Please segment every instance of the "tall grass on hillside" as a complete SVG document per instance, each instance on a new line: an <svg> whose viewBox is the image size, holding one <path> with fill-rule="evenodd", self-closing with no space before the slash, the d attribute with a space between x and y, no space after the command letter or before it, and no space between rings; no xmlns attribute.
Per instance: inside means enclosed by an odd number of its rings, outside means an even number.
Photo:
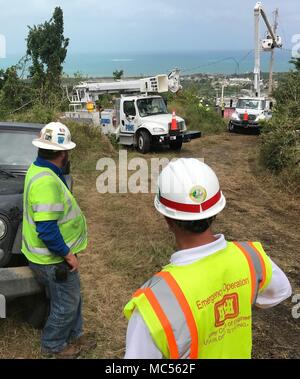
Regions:
<svg viewBox="0 0 300 379"><path fill-rule="evenodd" d="M176 114L184 118L187 124L188 130L197 130L201 131L205 135L209 135L223 133L226 129L226 124L224 120L218 115L213 104L210 104L209 108L204 107L200 107L200 99L198 95L196 90L192 89L188 89L190 90L185 90L177 95L169 96L168 99L168 107L170 112L176 110Z"/></svg>
<svg viewBox="0 0 300 379"><path fill-rule="evenodd" d="M75 150L71 152L72 171L76 173L81 173L88 172L95 173L97 161L104 157L114 157L117 155L117 151L113 147L107 137L102 134L99 128L89 125L70 121L64 122L70 129L72 135L72 139L77 145Z"/></svg>

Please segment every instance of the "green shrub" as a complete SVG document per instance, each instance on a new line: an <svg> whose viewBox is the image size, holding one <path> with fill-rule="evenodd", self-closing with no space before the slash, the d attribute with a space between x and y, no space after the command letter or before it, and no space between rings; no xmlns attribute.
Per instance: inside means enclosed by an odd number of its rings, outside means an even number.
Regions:
<svg viewBox="0 0 300 379"><path fill-rule="evenodd" d="M40 104L37 104L28 110L8 116L9 120L15 121L18 122L26 122L37 123L46 124L52 121L56 121L59 117L59 111Z"/></svg>
<svg viewBox="0 0 300 379"><path fill-rule="evenodd" d="M270 124L264 131L261 137L260 162L264 168L281 177L281 181L283 181L290 187L298 188L300 183L300 122L289 118L287 116L283 117L275 116L275 117Z"/></svg>

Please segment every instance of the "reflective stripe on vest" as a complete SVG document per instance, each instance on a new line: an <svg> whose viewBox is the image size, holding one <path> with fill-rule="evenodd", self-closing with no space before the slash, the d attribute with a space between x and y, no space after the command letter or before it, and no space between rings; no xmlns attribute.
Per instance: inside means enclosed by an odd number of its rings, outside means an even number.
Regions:
<svg viewBox="0 0 300 379"><path fill-rule="evenodd" d="M32 208L34 212L63 212L64 210L64 204L40 204L38 205L33 205Z"/></svg>
<svg viewBox="0 0 300 379"><path fill-rule="evenodd" d="M27 242L24 237L23 238L22 242L23 242L26 248L30 253L39 255L44 256L53 256L53 252L52 254L47 248L37 248L29 246ZM75 248L83 242L87 237L88 236L84 235L81 238L76 241L67 244L70 250Z"/></svg>
<svg viewBox="0 0 300 379"><path fill-rule="evenodd" d="M170 359L197 359L198 355L198 333L196 324L190 307L185 297L176 281L170 273L162 272L152 279L140 290L133 296L138 297L143 293L151 304L156 314L162 325L168 341L170 354Z"/></svg>
<svg viewBox="0 0 300 379"><path fill-rule="evenodd" d="M251 301L252 305L255 305L260 290L263 286L266 280L266 268L263 260L260 254L253 244L254 243L242 242L234 242L234 243L246 257L249 267L251 276L252 286L252 290Z"/></svg>
<svg viewBox="0 0 300 379"><path fill-rule="evenodd" d="M65 223L74 219L82 214L82 212L80 208L79 207L76 209L71 209L71 210L65 217L58 221L58 225L61 225Z"/></svg>

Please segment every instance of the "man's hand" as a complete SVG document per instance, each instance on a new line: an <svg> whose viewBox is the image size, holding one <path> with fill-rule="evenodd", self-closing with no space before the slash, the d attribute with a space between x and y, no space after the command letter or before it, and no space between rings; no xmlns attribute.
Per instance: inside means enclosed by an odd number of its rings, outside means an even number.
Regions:
<svg viewBox="0 0 300 379"><path fill-rule="evenodd" d="M79 270L79 262L76 256L70 252L65 258L66 263L67 262L71 269L71 270L69 271L74 272Z"/></svg>

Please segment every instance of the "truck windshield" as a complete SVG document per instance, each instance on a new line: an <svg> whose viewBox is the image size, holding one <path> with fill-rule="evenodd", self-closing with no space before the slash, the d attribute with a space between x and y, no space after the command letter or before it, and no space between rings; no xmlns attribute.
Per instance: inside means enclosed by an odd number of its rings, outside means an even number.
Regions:
<svg viewBox="0 0 300 379"><path fill-rule="evenodd" d="M236 108L241 109L251 109L255 110L264 109L263 101L259 100L245 99L240 99L237 104Z"/></svg>
<svg viewBox="0 0 300 379"><path fill-rule="evenodd" d="M161 98L145 98L137 101L139 112L141 117L143 117L162 114L168 114L168 111L165 103L163 99Z"/></svg>
<svg viewBox="0 0 300 379"><path fill-rule="evenodd" d="M14 166L28 168L35 159L37 154L37 150L32 144L32 140L37 137L37 133L33 132L7 131L9 130L1 131L0 129L0 168L9 168L13 169Z"/></svg>

